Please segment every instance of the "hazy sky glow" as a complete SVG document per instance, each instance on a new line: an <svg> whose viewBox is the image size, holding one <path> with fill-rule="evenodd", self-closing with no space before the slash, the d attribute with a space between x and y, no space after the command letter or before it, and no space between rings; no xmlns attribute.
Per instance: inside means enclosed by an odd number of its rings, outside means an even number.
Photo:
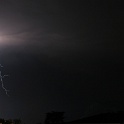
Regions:
<svg viewBox="0 0 124 124"><path fill-rule="evenodd" d="M8 99L1 87L0 90L0 118L21 118L26 123L35 123L44 121L45 113L53 110L58 111L66 111L66 120L71 120L99 112L120 110L124 109L123 103L124 103L123 93L124 83L123 73L124 68L123 63L123 55L124 51L123 49L124 43L122 39L123 35L123 19L122 21L123 13L123 9L121 0L76 0L78 1L70 0L19 0L0 0L0 63L5 66L2 71L10 75L7 79L4 80L6 86L10 91L10 96Z"/></svg>

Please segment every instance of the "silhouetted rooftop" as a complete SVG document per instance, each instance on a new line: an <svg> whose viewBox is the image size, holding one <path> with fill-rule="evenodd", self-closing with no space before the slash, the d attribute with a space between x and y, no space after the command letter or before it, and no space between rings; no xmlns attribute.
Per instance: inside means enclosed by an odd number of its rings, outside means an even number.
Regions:
<svg viewBox="0 0 124 124"><path fill-rule="evenodd" d="M73 121L69 122L72 123L83 123L81 122L86 123L120 123L124 122L124 112L122 111L118 112L114 113L115 112L111 113L104 113L96 115L95 115L88 117Z"/></svg>

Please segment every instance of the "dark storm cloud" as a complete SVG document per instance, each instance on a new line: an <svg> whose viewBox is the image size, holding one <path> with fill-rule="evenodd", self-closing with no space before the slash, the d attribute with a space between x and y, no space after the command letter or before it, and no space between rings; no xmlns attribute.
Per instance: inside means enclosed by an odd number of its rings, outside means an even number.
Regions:
<svg viewBox="0 0 124 124"><path fill-rule="evenodd" d="M0 31L3 44L25 46L25 45L29 46L29 49L32 50L31 46L35 44L36 48L36 50L38 46L39 48L36 52L42 52L43 49L49 49L48 52L52 53L51 49L55 54L54 49L57 53L56 49L60 49L70 51L67 49L73 48L77 43L77 42L81 40L76 38L73 41L73 36L72 36L66 32L64 34L63 31L62 26L59 25L63 24L58 22L60 21L59 16L61 19L61 15L60 13L64 14L62 10L62 7L57 7L61 5L60 4L59 2L52 2L48 1L44 2L40 2L31 1L19 2L11 1L8 5L8 1L2 3L6 4L5 5L2 9L1 15L3 16L2 20L0 25L1 29ZM68 17L66 20L69 25ZM76 47L80 46L80 42L78 46ZM58 23L57 25L54 23ZM57 15L58 17L55 16ZM51 21L46 21L49 20ZM58 29L56 28L59 27Z"/></svg>
<svg viewBox="0 0 124 124"><path fill-rule="evenodd" d="M1 14L2 18L0 26L1 28L0 32L3 38L5 43L12 44L18 44L24 46L28 44L30 50L32 50L31 46L35 43L36 48L39 47L41 53L43 49L50 49L46 52L51 53L53 49L53 54L59 50L61 49L67 51L73 51L73 50L82 52L85 54L93 52L101 51L101 53L113 51L115 53L115 49L120 49L121 30L120 32L121 25L119 24L121 12L121 7L118 13L116 11L118 7L118 3L116 8L111 8L113 7L108 8L106 2L99 3L98 1L94 2L88 2L84 1L81 5L80 2L67 1L66 5L65 2L53 1L55 2L49 1L36 1L30 0L32 1L6 1L2 2ZM113 25L116 23L118 27ZM115 2L111 3L115 5Z"/></svg>

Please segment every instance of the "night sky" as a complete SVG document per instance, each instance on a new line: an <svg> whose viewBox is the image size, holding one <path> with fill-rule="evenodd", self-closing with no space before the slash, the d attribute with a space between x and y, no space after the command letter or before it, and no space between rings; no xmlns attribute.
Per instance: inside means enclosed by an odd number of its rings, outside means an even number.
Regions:
<svg viewBox="0 0 124 124"><path fill-rule="evenodd" d="M124 49L123 34L124 22L123 18L124 12L122 2L122 0L0 0L0 63L5 67L1 69L3 74L9 74L9 77L4 78L4 85L9 91L9 98L5 93L0 84L0 118L11 119L20 118L23 123L30 124L28 123L35 124L38 122L44 123L45 113L53 111L65 111L65 120L72 120L102 112L124 110L124 65L123 57Z"/></svg>

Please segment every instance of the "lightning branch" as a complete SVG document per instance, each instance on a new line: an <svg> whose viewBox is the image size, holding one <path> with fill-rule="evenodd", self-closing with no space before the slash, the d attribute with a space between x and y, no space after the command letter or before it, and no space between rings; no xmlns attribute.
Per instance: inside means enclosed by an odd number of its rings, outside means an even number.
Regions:
<svg viewBox="0 0 124 124"><path fill-rule="evenodd" d="M8 91L4 86L4 82L3 79L9 75L2 75L1 69L0 72L0 79L2 88L5 92L7 96L8 95L9 97L8 93L9 89ZM0 63L0 67L2 68L3 67Z"/></svg>

